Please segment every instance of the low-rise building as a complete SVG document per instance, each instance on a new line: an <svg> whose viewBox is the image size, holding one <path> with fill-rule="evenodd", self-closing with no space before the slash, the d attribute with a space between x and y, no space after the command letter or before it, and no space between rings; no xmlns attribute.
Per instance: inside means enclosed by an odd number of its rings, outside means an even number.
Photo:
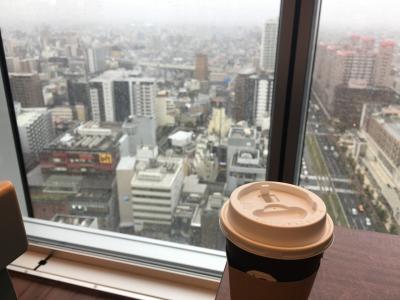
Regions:
<svg viewBox="0 0 400 300"><path fill-rule="evenodd" d="M132 203L133 216L135 227L135 232L140 231L149 226L158 225L169 227L172 223L172 214L180 198L183 182L183 164L182 159L178 158L160 156L153 158L143 159L138 155L135 169L135 173L131 181Z"/></svg>

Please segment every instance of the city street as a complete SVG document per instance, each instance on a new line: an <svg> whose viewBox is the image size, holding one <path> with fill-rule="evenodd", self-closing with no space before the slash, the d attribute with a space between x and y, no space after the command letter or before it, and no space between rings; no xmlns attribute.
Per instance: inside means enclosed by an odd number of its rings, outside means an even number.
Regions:
<svg viewBox="0 0 400 300"><path fill-rule="evenodd" d="M337 224L356 229L369 230L373 229L374 225L371 219L372 223L369 227L366 222L367 213L359 210L360 198L358 191L354 190L354 185L352 181L351 176L348 172L344 161L340 160L339 151L340 151L334 142L334 137L338 135L333 128L329 126L324 115L314 104L310 109L309 116L311 120L307 125L307 137L306 144L303 155L301 178L301 184L305 187L313 191L325 200L328 210Z"/></svg>

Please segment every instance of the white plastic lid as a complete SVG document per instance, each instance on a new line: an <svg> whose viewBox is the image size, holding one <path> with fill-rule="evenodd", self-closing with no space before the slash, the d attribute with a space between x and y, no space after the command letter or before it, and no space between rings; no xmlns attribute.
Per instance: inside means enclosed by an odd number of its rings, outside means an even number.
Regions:
<svg viewBox="0 0 400 300"><path fill-rule="evenodd" d="M233 191L229 199L221 209L220 226L227 239L242 249L256 255L279 259L298 259L311 257L321 253L330 246L333 239L333 231L334 227L331 217L327 214L325 204L317 195L301 187L285 183L264 181L252 183L240 186Z"/></svg>

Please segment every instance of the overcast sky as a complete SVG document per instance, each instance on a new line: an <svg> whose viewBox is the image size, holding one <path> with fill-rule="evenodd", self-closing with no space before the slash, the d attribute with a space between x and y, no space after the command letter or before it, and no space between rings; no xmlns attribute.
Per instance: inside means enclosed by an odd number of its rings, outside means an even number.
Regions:
<svg viewBox="0 0 400 300"><path fill-rule="evenodd" d="M267 19L278 16L279 12L280 1L273 0L130 0L0 0L0 25L21 24L56 23L60 24L67 23L97 22L108 23L144 22L149 23L185 23L227 25L259 25ZM379 26L395 28L400 28L400 0L323 0L321 25L365 27Z"/></svg>

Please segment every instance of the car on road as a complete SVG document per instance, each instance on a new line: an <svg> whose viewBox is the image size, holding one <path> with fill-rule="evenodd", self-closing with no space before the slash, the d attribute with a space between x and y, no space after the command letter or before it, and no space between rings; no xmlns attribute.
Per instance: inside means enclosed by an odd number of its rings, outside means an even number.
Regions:
<svg viewBox="0 0 400 300"><path fill-rule="evenodd" d="M356 208L352 208L351 211L352 215L356 216L358 213Z"/></svg>
<svg viewBox="0 0 400 300"><path fill-rule="evenodd" d="M372 224L371 220L369 219L371 218L366 217L365 220L366 226L371 226Z"/></svg>
<svg viewBox="0 0 400 300"><path fill-rule="evenodd" d="M327 145L326 145L322 148L326 151L328 151L328 149L329 149Z"/></svg>
<svg viewBox="0 0 400 300"><path fill-rule="evenodd" d="M365 211L363 205L361 204L358 205L358 209L360 212L364 212Z"/></svg>

